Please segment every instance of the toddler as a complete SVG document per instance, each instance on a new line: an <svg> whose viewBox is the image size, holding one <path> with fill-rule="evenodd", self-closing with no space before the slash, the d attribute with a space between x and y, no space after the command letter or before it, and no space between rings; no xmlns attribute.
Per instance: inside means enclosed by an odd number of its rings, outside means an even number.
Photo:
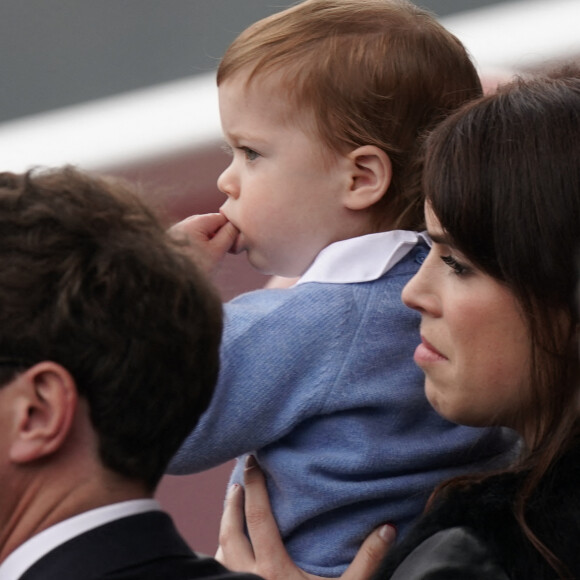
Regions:
<svg viewBox="0 0 580 580"><path fill-rule="evenodd" d="M203 245L212 266L227 252L246 253L251 264L261 272L300 279L289 289L264 289L244 294L226 304L220 376L212 404L171 463L170 474L200 472L251 451L266 474L274 513L287 549L296 563L308 573L329 577L340 576L369 532L381 523L393 522L401 535L422 510L429 494L440 481L458 473L488 468L509 461L515 438L499 429L478 429L455 425L440 418L429 405L423 391L424 377L413 361L420 317L401 303L400 293L430 250L423 230L423 198L420 188L420 137L453 109L482 92L479 78L462 44L425 11L409 3L390 0L308 0L249 26L229 47L220 64L217 77L222 128L233 159L217 182L227 198L219 213L188 218L174 229ZM242 460L233 471L232 482L241 482Z"/></svg>

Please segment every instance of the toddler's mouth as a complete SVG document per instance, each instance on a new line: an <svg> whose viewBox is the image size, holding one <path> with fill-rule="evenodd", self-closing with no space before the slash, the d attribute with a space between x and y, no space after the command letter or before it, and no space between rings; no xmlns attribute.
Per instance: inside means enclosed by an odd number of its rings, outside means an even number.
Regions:
<svg viewBox="0 0 580 580"><path fill-rule="evenodd" d="M224 211L222 206L219 210L219 213L231 224L238 230L238 233L235 240L228 251L228 253L233 254L238 254L242 252L246 249L243 240L243 236L240 230L236 224L231 220Z"/></svg>
<svg viewBox="0 0 580 580"><path fill-rule="evenodd" d="M243 234L239 231L234 242L228 251L228 253L237 255L238 254L242 253L246 248L244 243Z"/></svg>

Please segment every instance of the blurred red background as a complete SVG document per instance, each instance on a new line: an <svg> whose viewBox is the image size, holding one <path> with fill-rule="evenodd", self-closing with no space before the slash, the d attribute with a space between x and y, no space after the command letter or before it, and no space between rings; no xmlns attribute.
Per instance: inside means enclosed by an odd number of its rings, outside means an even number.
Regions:
<svg viewBox="0 0 580 580"><path fill-rule="evenodd" d="M228 163L228 158L217 145L200 151L192 151L176 154L163 159L150 160L141 164L112 170L107 172L124 177L140 186L143 196L150 201L168 225L189 215L217 211L225 196L217 190L216 179ZM184 537L196 551L213 555L216 549L220 517L228 479L233 466L234 461L202 473L185 476L165 476L158 489L157 498L166 510L171 514ZM224 301L242 292L262 286L268 279L251 268L244 255L228 256L214 279Z"/></svg>

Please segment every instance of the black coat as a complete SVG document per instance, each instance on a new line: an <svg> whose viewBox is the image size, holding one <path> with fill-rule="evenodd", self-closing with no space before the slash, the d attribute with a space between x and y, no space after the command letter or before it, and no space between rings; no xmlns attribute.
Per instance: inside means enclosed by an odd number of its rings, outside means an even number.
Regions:
<svg viewBox="0 0 580 580"><path fill-rule="evenodd" d="M197 556L186 544L177 531L170 517L163 512L152 511L122 518L93 529L62 544L44 556L21 576L21 580L145 580L260 580L256 575L229 572L212 558Z"/></svg>
<svg viewBox="0 0 580 580"><path fill-rule="evenodd" d="M382 580L449 580L454 579L485 580L538 580L559 578L557 574L547 563L522 532L515 518L512 507L516 491L523 478L523 474L506 473L490 477L466 489L452 489L444 492L428 512L386 558L375 578ZM537 536L569 569L571 578L580 579L580 442L568 452L544 478L529 502L526 517L529 526Z"/></svg>

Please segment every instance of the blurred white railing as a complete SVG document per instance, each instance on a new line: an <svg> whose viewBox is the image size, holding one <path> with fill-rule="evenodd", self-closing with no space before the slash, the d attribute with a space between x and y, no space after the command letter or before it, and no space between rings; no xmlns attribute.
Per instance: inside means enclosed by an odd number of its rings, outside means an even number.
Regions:
<svg viewBox="0 0 580 580"><path fill-rule="evenodd" d="M71 163L87 169L105 169L162 157L215 144L221 139L214 74L212 73L123 94L0 124L0 170L21 171L35 165L50 166ZM517 71L567 57L580 55L580 0L520 0L456 14L442 19L443 24L463 41L481 72L509 70Z"/></svg>

